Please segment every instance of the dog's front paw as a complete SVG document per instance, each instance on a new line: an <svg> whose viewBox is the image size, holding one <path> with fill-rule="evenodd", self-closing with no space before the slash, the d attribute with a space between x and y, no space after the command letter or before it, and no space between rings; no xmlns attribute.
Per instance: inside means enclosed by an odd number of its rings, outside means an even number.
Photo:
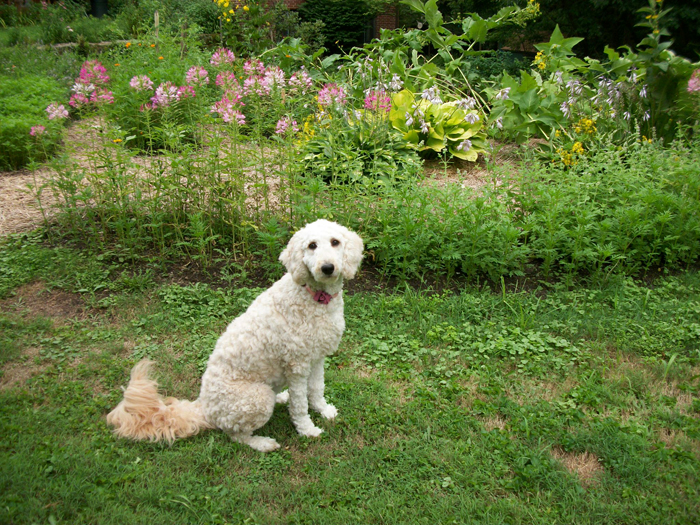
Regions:
<svg viewBox="0 0 700 525"><path fill-rule="evenodd" d="M333 405L329 404L327 404L323 409L319 410L319 412L323 418L324 418L328 420L332 420L337 416L338 412L338 411Z"/></svg>
<svg viewBox="0 0 700 525"><path fill-rule="evenodd" d="M300 421L296 422L295 426L299 434L308 437L318 437L323 431L323 430L315 426L308 415Z"/></svg>
<svg viewBox="0 0 700 525"><path fill-rule="evenodd" d="M299 433L304 436L309 437L316 437L320 436L323 432L323 430L322 429L315 426L313 426L308 429L306 429L302 431L300 429Z"/></svg>

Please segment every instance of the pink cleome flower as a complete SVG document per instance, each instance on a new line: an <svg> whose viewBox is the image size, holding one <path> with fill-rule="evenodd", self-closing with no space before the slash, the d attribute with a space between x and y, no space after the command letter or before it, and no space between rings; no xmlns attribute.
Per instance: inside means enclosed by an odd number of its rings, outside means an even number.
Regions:
<svg viewBox="0 0 700 525"><path fill-rule="evenodd" d="M234 73L229 71L225 71L218 74L214 83L225 91L233 90L238 88L239 86L238 82Z"/></svg>
<svg viewBox="0 0 700 525"><path fill-rule="evenodd" d="M276 127L275 133L281 135L286 134L291 125L291 130L295 133L299 131L299 128L296 121L292 121L289 117L284 117L278 121Z"/></svg>
<svg viewBox="0 0 700 525"><path fill-rule="evenodd" d="M155 94L151 99L153 108L160 107L166 107L179 100L178 93L178 87L171 82L162 83L156 90Z"/></svg>
<svg viewBox="0 0 700 525"><path fill-rule="evenodd" d="M188 85L192 86L196 86L205 85L209 84L209 80L208 73L206 69L200 66L193 66L187 71L186 76L186 81Z"/></svg>
<svg viewBox="0 0 700 525"><path fill-rule="evenodd" d="M188 86L182 86L178 88L177 93L177 99L178 101L189 97L194 99L195 95L195 90L192 86L186 85Z"/></svg>
<svg viewBox="0 0 700 525"><path fill-rule="evenodd" d="M288 82L291 92L295 94L299 92L302 94L306 94L307 90L309 90L313 85L313 81L310 76L306 71L302 71L299 73L293 73Z"/></svg>
<svg viewBox="0 0 700 525"><path fill-rule="evenodd" d="M243 106L240 95L231 93L232 94L225 94L220 101L218 101L212 106L211 113L218 113L224 122L229 123L235 122L240 126L245 125L245 116L238 110L238 106Z"/></svg>
<svg viewBox="0 0 700 525"><path fill-rule="evenodd" d="M144 75L133 76L129 84L132 89L138 92L150 90L153 90L153 82L148 76Z"/></svg>
<svg viewBox="0 0 700 525"><path fill-rule="evenodd" d="M252 93L262 96L269 95L271 91L269 84L263 82L264 78L257 76L250 76L244 80L244 82L242 90L243 94L248 95Z"/></svg>
<svg viewBox="0 0 700 525"><path fill-rule="evenodd" d="M285 74L279 67L273 66L266 69L262 80L263 85L268 86L269 89L280 88L284 87L286 82L285 79Z"/></svg>
<svg viewBox="0 0 700 525"><path fill-rule="evenodd" d="M369 90L364 100L364 105L365 109L373 110L377 111L382 110L388 113L391 109L391 97L383 90Z"/></svg>
<svg viewBox="0 0 700 525"><path fill-rule="evenodd" d="M687 90L689 93L700 92L700 69L694 71L691 77L688 82Z"/></svg>
<svg viewBox="0 0 700 525"><path fill-rule="evenodd" d="M40 125L39 125L31 127L30 134L32 136L36 137L42 135L45 131L45 127Z"/></svg>
<svg viewBox="0 0 700 525"><path fill-rule="evenodd" d="M68 118L69 114L65 107L63 105L59 105L55 103L51 103L46 109L48 116L49 120Z"/></svg>
<svg viewBox="0 0 700 525"><path fill-rule="evenodd" d="M104 67L100 62L95 60L96 61L85 61L82 65L78 79L79 82L86 84L92 83L95 84L106 84L110 79Z"/></svg>
<svg viewBox="0 0 700 525"><path fill-rule="evenodd" d="M234 63L235 59L234 53L225 48L221 48L214 52L211 59L210 63L216 67L221 67L225 65L230 65Z"/></svg>
<svg viewBox="0 0 700 525"><path fill-rule="evenodd" d="M78 92L70 96L69 105L75 108L79 109L89 104L90 100L87 95L82 93Z"/></svg>
<svg viewBox="0 0 700 525"><path fill-rule="evenodd" d="M334 103L340 105L344 104L347 96L343 88L332 83L330 84L325 84L323 88L319 91L318 98L318 103L323 106L329 106Z"/></svg>
<svg viewBox="0 0 700 525"><path fill-rule="evenodd" d="M246 74L251 75L255 74L260 75L264 75L266 69L264 63L257 59L250 59L245 62L243 68Z"/></svg>
<svg viewBox="0 0 700 525"><path fill-rule="evenodd" d="M104 88L99 88L92 93L89 101L97 105L102 104L114 104L114 97L112 92Z"/></svg>

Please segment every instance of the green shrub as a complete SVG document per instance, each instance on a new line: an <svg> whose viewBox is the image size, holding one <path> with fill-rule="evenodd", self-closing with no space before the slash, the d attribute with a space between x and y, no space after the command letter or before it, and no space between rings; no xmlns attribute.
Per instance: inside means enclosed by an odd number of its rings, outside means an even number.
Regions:
<svg viewBox="0 0 700 525"><path fill-rule="evenodd" d="M667 151L653 144L640 142L625 150L609 145L593 152L589 160L577 163L570 169L549 169L541 165L535 170L523 174L522 192L517 205L520 225L533 255L547 273L552 268L575 272L593 272L620 269L631 273L663 267L682 267L696 260L700 254L700 178L698 174L699 145L688 148L678 145Z"/></svg>
<svg viewBox="0 0 700 525"><path fill-rule="evenodd" d="M308 0L302 4L298 11L303 22L313 23L319 20L323 22L322 32L328 47L332 52L341 49L349 50L352 46L361 46L365 41L365 31L371 16L368 5L361 0L334 1L318 0Z"/></svg>
<svg viewBox="0 0 700 525"><path fill-rule="evenodd" d="M33 75L52 78L68 91L73 84L75 73L80 67L82 60L74 50L66 49L59 52L54 50L40 49L36 46L0 46L0 68L7 76L28 76Z"/></svg>
<svg viewBox="0 0 700 525"><path fill-rule="evenodd" d="M169 7L172 11L170 16L174 19L189 25L196 24L202 28L203 32L208 33L215 33L219 32L220 28L219 18L220 12L215 2L211 0L172 0Z"/></svg>
<svg viewBox="0 0 700 525"><path fill-rule="evenodd" d="M529 61L525 60L521 55L506 51L498 50L488 54L466 57L462 63L461 68L474 88L480 91L483 86L484 81L497 76L505 72L512 76L518 76L520 70L525 69L529 67Z"/></svg>
<svg viewBox="0 0 700 525"><path fill-rule="evenodd" d="M49 120L45 111L48 104L52 101L64 100L65 91L57 81L48 78L37 76L26 76L19 78L0 78L0 170L20 169L33 160L45 160L55 149L60 139L61 122ZM29 134L33 126L44 126L46 130L40 141Z"/></svg>

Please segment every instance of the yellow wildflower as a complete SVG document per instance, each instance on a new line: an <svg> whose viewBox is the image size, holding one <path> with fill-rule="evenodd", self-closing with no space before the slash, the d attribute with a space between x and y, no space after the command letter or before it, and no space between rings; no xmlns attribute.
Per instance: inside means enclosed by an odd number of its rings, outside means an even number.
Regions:
<svg viewBox="0 0 700 525"><path fill-rule="evenodd" d="M245 12L249 11L249 8L246 4L243 8Z"/></svg>
<svg viewBox="0 0 700 525"><path fill-rule="evenodd" d="M533 62L533 64L537 66L540 70L542 70L546 69L546 65L547 59L546 55L541 51L539 51L536 56Z"/></svg>
<svg viewBox="0 0 700 525"><path fill-rule="evenodd" d="M118 143L122 142L122 139L115 139L114 138L113 143Z"/></svg>
<svg viewBox="0 0 700 525"><path fill-rule="evenodd" d="M585 151L583 147L581 142L575 142L571 149L572 153L579 154L583 154Z"/></svg>

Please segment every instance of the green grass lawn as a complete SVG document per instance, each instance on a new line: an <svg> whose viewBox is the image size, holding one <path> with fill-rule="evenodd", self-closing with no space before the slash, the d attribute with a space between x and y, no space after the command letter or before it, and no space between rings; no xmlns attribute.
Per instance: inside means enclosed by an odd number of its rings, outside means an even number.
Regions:
<svg viewBox="0 0 700 525"><path fill-rule="evenodd" d="M700 273L695 270L642 282L620 276L594 286L539 285L526 291L467 288L438 294L403 288L354 293L346 299L347 330L338 355L328 361L327 398L339 408L339 418L331 423L311 415L326 431L318 440L297 436L285 408L280 406L262 432L280 441L282 450L265 455L229 440L221 431L208 431L171 445L129 442L113 437L104 417L120 400L130 367L143 356L154 357L161 385L166 394L193 399L198 395L200 374L220 332L261 290L241 283L223 288L201 284L179 285L156 269L133 270L112 258L42 244L36 236L14 237L0 246L0 523L136 524L195 523L325 524L404 523L592 523L700 523L700 366Z"/></svg>

